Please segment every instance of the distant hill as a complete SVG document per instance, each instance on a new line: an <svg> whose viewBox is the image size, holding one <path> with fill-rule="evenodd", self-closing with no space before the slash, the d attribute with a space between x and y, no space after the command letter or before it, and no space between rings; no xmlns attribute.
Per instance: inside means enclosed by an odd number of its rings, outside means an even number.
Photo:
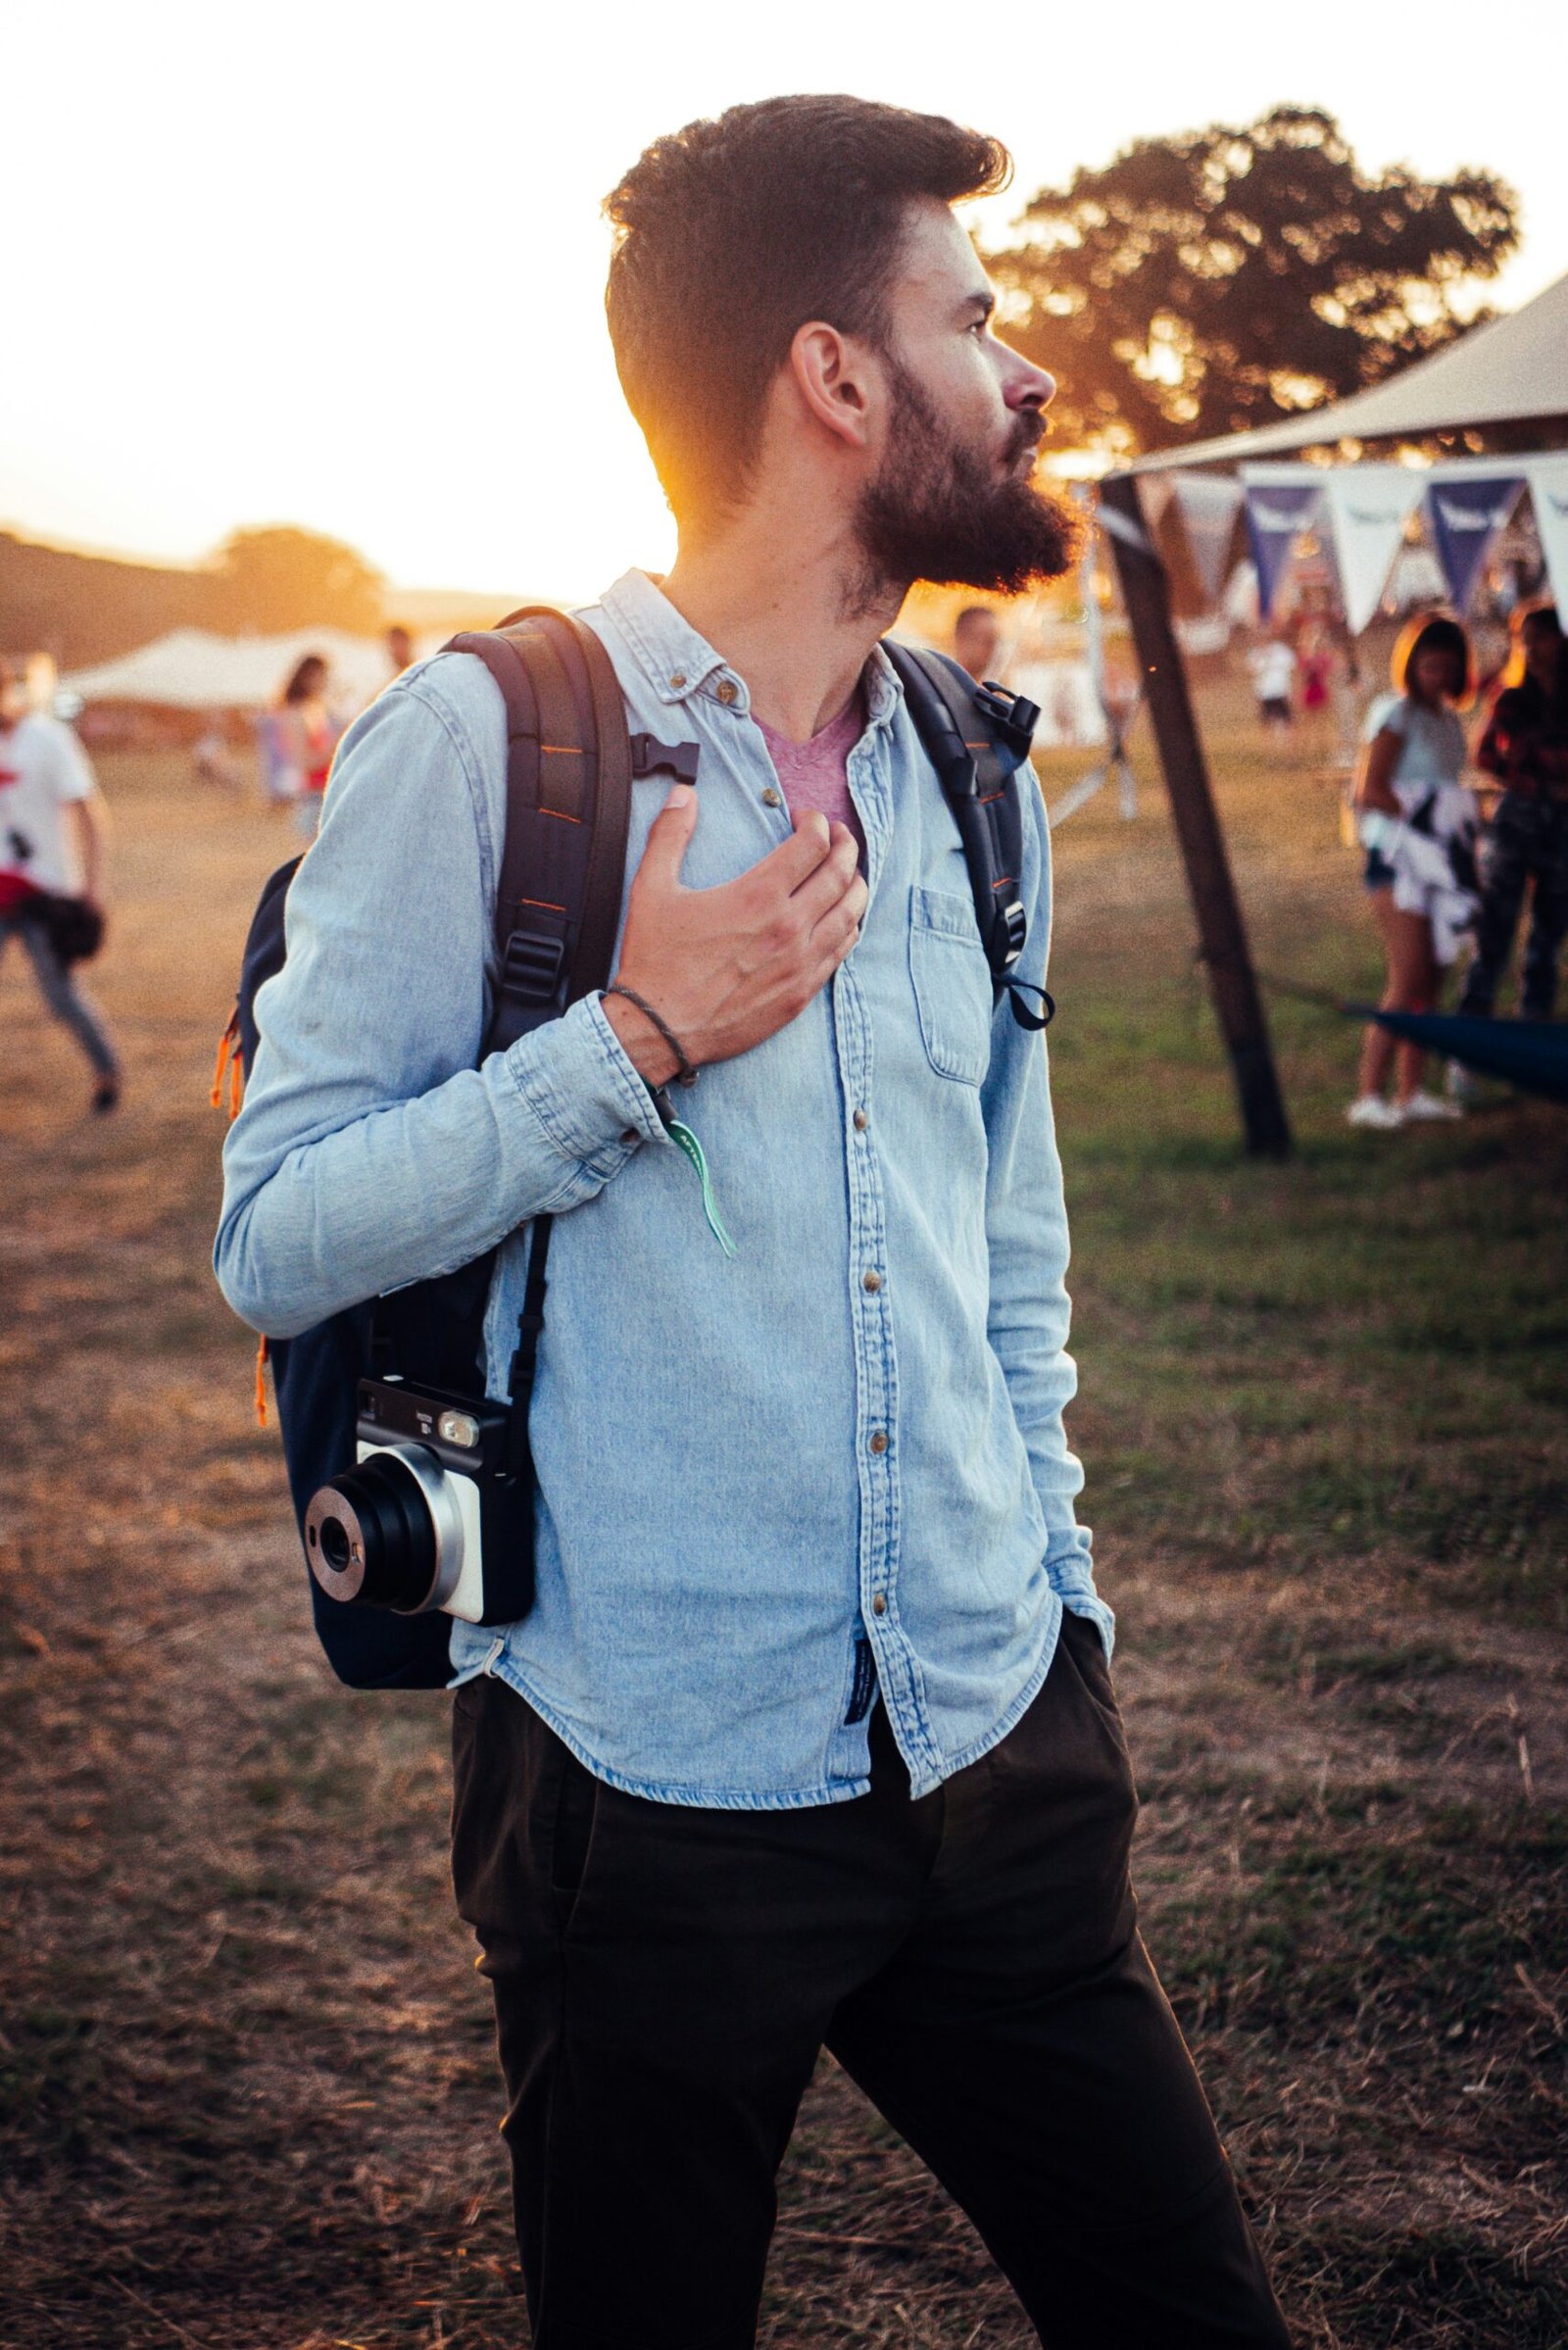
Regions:
<svg viewBox="0 0 1568 2350"><path fill-rule="evenodd" d="M0 532L0 648L15 653L48 651L62 669L95 663L130 650L175 627L211 625L217 587L216 574L196 567L167 567L67 551Z"/></svg>
<svg viewBox="0 0 1568 2350"><path fill-rule="evenodd" d="M14 653L48 652L63 672L112 660L181 626L223 632L233 629L233 606L217 565L160 565L50 546L0 530L0 650ZM490 624L517 606L541 599L523 592L484 594L459 590L386 588L384 620L404 622L418 637ZM325 612L314 615L322 625L331 624L335 615Z"/></svg>
<svg viewBox="0 0 1568 2350"><path fill-rule="evenodd" d="M489 594L442 589L404 589L388 586L385 592L386 621L403 623L417 637L487 627L526 604L561 601L534 593L499 590Z"/></svg>

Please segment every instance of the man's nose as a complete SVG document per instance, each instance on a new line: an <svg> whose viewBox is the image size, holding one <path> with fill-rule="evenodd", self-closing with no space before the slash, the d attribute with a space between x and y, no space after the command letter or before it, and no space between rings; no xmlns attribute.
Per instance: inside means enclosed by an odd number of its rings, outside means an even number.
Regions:
<svg viewBox="0 0 1568 2350"><path fill-rule="evenodd" d="M1050 404L1056 390L1056 380L1045 370L1035 366L1009 347L1004 346L1008 365L1004 384L1004 397L1008 408L1015 411L1027 409L1043 410Z"/></svg>

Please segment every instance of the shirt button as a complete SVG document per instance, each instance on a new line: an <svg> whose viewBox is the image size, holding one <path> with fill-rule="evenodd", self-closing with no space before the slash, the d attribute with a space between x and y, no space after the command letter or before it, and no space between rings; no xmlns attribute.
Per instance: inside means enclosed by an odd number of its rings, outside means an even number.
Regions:
<svg viewBox="0 0 1568 2350"><path fill-rule="evenodd" d="M877 1430L869 1438L869 1448L872 1453L878 1455L885 1453L890 1443L886 1431Z"/></svg>
<svg viewBox="0 0 1568 2350"><path fill-rule="evenodd" d="M677 690L683 688L687 682L686 672L676 672L671 674L669 682L671 688Z"/></svg>
<svg viewBox="0 0 1568 2350"><path fill-rule="evenodd" d="M722 705L730 706L737 700L738 688L734 681L728 678L721 678L715 688L716 697Z"/></svg>
<svg viewBox="0 0 1568 2350"><path fill-rule="evenodd" d="M770 786L764 789L760 796L763 805L771 808L778 808L783 805L782 796L778 790Z"/></svg>
<svg viewBox="0 0 1568 2350"><path fill-rule="evenodd" d="M640 1139L638 1130L629 1127L620 1134L620 1141L623 1146L630 1146L634 1144Z"/></svg>
<svg viewBox="0 0 1568 2350"><path fill-rule="evenodd" d="M868 1124L867 1114L861 1109L857 1108L853 1114L853 1124L856 1132L864 1132Z"/></svg>
<svg viewBox="0 0 1568 2350"><path fill-rule="evenodd" d="M872 1611L875 1616L880 1617L885 1616L887 1604L885 1595L879 1591L873 1596L872 1605Z"/></svg>
<svg viewBox="0 0 1568 2350"><path fill-rule="evenodd" d="M866 1292L875 1294L882 1287L881 1276L874 1271L867 1271L862 1277L862 1287Z"/></svg>

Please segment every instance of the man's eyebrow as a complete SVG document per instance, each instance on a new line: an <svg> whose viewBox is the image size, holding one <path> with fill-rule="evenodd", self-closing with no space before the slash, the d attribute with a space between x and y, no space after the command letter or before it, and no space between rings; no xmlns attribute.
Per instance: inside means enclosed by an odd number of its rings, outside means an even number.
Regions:
<svg viewBox="0 0 1568 2350"><path fill-rule="evenodd" d="M961 308L964 313L977 315L982 318L989 318L995 311L997 298L994 289L988 287L983 289L975 289L963 298Z"/></svg>

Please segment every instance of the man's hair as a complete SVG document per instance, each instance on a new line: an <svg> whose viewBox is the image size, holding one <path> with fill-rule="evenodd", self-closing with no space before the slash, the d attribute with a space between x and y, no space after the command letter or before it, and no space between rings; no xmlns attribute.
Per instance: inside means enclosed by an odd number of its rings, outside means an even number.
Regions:
<svg viewBox="0 0 1568 2350"><path fill-rule="evenodd" d="M888 300L910 204L924 198L948 204L997 191L1010 175L1010 158L1000 142L944 119L839 95L808 94L738 107L655 141L605 202L616 234L607 292L607 314L622 390L643 433L677 519L702 521L733 506L744 491L759 440L767 394L800 326L814 318L885 346Z"/></svg>

